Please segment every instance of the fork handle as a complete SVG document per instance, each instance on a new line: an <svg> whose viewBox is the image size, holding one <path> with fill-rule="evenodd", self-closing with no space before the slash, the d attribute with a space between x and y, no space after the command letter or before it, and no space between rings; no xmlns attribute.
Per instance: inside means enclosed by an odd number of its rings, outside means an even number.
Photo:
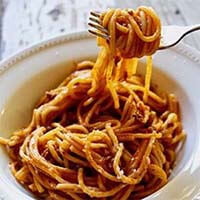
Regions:
<svg viewBox="0 0 200 200"><path fill-rule="evenodd" d="M173 25L171 26L170 24L169 28L170 27L177 31L182 33L178 39L171 43L169 43L166 45L160 46L159 49L160 50L166 49L174 46L180 42L184 37L192 32L194 32L198 30L200 30L200 24L194 24L196 25L182 26ZM168 30L168 26L165 27L165 26L163 27L167 28L165 29Z"/></svg>
<svg viewBox="0 0 200 200"><path fill-rule="evenodd" d="M194 24L196 25L185 26L186 31L185 34L186 35L190 33L195 31L200 30L200 24Z"/></svg>
<svg viewBox="0 0 200 200"><path fill-rule="evenodd" d="M194 25L184 26L182 27L182 31L184 31L184 32L180 38L173 44L170 46L175 46L177 44L187 35L198 30L200 30L200 24L196 24Z"/></svg>

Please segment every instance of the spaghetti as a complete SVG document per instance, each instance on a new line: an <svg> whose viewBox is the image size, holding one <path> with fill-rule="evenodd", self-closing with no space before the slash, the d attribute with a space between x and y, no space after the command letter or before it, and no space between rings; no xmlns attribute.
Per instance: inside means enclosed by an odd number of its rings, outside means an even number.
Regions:
<svg viewBox="0 0 200 200"><path fill-rule="evenodd" d="M161 24L159 18L152 8L141 6L135 11L132 9L126 9L122 10L118 9L110 9L102 14L100 18L102 26L107 29L110 36L109 45L112 53L117 54L117 50L119 51L122 57L130 58L135 57L139 58L148 55L152 55L158 48L160 44L161 32Z"/></svg>
<svg viewBox="0 0 200 200"><path fill-rule="evenodd" d="M162 97L154 87L150 87L151 67L151 60L149 56L145 81L137 72L138 58L126 58L112 55L109 46L105 40L98 38L98 44L102 47L95 63L91 61L84 61L78 64L76 70L70 75L56 88L48 92L41 98L33 112L32 120L28 127L13 133L10 139L0 138L0 143L7 146L8 151L11 161L10 167L13 174L18 181L40 198L61 200L68 199L81 200L98 199L103 200L110 199L115 200L140 199L156 191L166 184L176 158L176 148L185 137L180 119L178 102L173 94L166 95Z"/></svg>

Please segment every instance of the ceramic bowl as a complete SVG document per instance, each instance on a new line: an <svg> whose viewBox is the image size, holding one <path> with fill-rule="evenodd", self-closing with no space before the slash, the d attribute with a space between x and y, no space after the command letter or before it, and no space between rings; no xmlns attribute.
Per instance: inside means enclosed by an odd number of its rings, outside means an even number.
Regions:
<svg viewBox="0 0 200 200"><path fill-rule="evenodd" d="M74 63L85 59L97 57L98 49L95 38L83 31L56 37L36 44L14 55L0 63L0 136L8 138L14 130L24 127L29 123L34 106L37 101L45 91L55 87L74 69ZM177 164L173 171L168 184L158 191L145 199L152 199L169 200L176 199L195 199L199 194L200 184L198 180L200 177L200 172L199 168L200 164L200 91L200 54L195 50L185 45L181 44L179 46L166 50L157 52L153 57L154 66L153 71L152 82L157 85L162 90L174 93L177 97L180 103L183 126L187 134L187 138L183 148L177 158ZM8 156L3 146L0 150L0 200L30 200L35 198L19 184L15 180L12 175L8 166L9 162ZM140 74L144 72L145 59L141 59L139 69Z"/></svg>

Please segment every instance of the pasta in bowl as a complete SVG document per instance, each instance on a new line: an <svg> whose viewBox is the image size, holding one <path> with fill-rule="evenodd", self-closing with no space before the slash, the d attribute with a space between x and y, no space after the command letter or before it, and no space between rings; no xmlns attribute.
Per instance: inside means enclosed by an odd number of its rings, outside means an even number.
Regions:
<svg viewBox="0 0 200 200"><path fill-rule="evenodd" d="M17 181L34 193L38 197L46 199L65 199L86 200L95 198L100 199L141 199L153 193L166 184L176 159L176 149L184 140L186 135L182 127L179 110L179 104L174 95L165 93L161 95L151 84L152 64L152 53L156 51L160 42L161 27L159 18L151 8L141 7L135 12L131 10L111 10L101 16L103 26L108 28L110 36L109 42L102 38L97 38L100 51L95 62L88 60L78 63L74 72L67 76L57 88L46 92L36 105L32 115L32 119L28 126L22 129L15 131L9 139L0 138L0 142L7 147L8 153L11 160L10 169ZM148 54L145 78L137 74L138 58Z"/></svg>
<svg viewBox="0 0 200 200"><path fill-rule="evenodd" d="M3 110L1 118L1 132L6 133L26 126L35 104L36 108L31 125L14 135L16 137L9 141L2 139L2 143L11 142L14 148L10 152L13 157L13 161L11 165L14 174L19 181L42 198L66 199L75 198L87 199L92 198L105 198L110 197L117 198L127 198L128 194L141 199L144 194L144 187L148 185L147 192L152 193L148 188L153 189L148 184L148 177L141 176L142 172L147 176L155 176L155 182L151 181L152 187L156 190L166 183L166 178L170 174L171 162L169 162L169 168L163 174L161 166L172 158L170 154L165 157L163 145L160 140L163 136L148 125L158 120L173 129L173 123L179 120L179 115L169 115L177 112L176 102L173 95L169 95L170 100L156 102L157 98L166 99L154 86L149 90L148 98L153 102L143 103L145 80L145 68L140 63L135 77L127 81L122 77L122 84L119 88L119 107L114 103L112 93L108 90L92 98L88 94L91 75L94 62L82 62L76 65L65 61L84 60L88 57L94 57L97 52L94 39L88 37L80 41L81 34L73 42L63 43L62 37L52 41L62 41L60 45L41 50L39 54L33 54L26 58L3 74L6 78L1 80L3 85L13 77L21 77L20 82L14 86L12 90L8 90L3 100L9 103L2 103ZM179 78L179 83L175 82L174 71L164 65L172 64L167 57L180 54L171 51L156 55L155 63L160 69L155 68L155 76L152 83L159 83L159 88L164 91L173 92L185 103L181 110L184 126L189 134L182 152L183 158L178 161L177 166L173 171L177 174L190 166L190 156L195 149L190 142L194 141L195 123L191 123L184 118L186 113L189 117L195 116L193 106L187 96L188 92L183 90L180 85L186 87L183 79ZM52 105L49 111L44 110L47 104L56 99L59 106L63 105L62 109L66 110L66 116ZM36 106L36 102L43 93L51 88L55 88L64 76L68 77L57 89L49 90ZM161 105L167 105L172 100L171 112L165 113ZM10 187L15 188L8 175L4 175L1 179L8 184L11 182ZM138 167L132 168L131 173L138 173L138 175L129 177L127 168L133 164ZM65 89L66 83L71 90L77 89L76 93L71 93L69 98ZM132 85L140 86L138 91L132 94L126 84L133 91ZM37 115L37 109L41 109L48 117ZM29 199L23 193L15 195L22 195L12 198ZM17 144L20 144L19 157L15 153ZM14 114L15 119L14 126L9 123ZM81 46L87 44L88 50L87 54ZM26 67L30 62L34 66L31 70ZM155 120L157 112L161 112L160 116ZM68 54L72 48L75 53ZM38 62L42 57L44 63ZM19 112L23 118L17 117ZM22 76L25 70L27 76ZM13 111L8 111L11 105ZM171 120L167 125L166 119ZM155 155L151 149L155 148ZM60 104L63 99L61 97L67 98ZM24 137L22 146L20 142ZM54 113L55 118L49 113ZM137 113L131 113L135 109ZM6 158L3 163L7 164ZM132 101L135 105L131 106ZM130 146L133 142L137 143ZM155 113L151 113L152 109ZM23 162L27 163L28 167Z"/></svg>

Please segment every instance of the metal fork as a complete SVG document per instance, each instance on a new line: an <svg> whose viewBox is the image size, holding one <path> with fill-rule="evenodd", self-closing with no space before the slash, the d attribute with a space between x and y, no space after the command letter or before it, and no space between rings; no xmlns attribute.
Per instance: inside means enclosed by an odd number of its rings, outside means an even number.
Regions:
<svg viewBox="0 0 200 200"><path fill-rule="evenodd" d="M185 36L195 31L200 30L200 24L195 24L197 25L185 26L178 26L172 25L166 26L162 26L161 41L161 43L159 49L160 50L166 49L174 46L180 42ZM92 28L88 30L88 31L96 36L98 36L108 40L110 39L109 31L102 26L100 18L101 14L100 12L92 12L94 11L90 12L89 22L88 25Z"/></svg>

